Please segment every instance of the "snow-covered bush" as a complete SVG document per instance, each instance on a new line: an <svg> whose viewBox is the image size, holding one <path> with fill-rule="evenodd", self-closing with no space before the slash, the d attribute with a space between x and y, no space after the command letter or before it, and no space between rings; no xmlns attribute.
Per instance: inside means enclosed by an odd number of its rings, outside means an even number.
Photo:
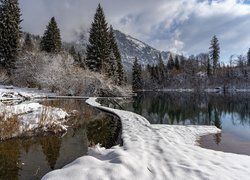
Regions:
<svg viewBox="0 0 250 180"><path fill-rule="evenodd" d="M114 85L112 80L107 78L102 75L98 73L93 72L84 69L75 64L74 60L72 56L65 52L58 54L50 54L42 52L26 52L16 63L16 68L13 74L13 78L14 84L18 86L33 87L48 89L53 92L63 95L77 95L86 96L101 95L118 96L122 95L122 89ZM112 90L115 90L115 93L109 94Z"/></svg>

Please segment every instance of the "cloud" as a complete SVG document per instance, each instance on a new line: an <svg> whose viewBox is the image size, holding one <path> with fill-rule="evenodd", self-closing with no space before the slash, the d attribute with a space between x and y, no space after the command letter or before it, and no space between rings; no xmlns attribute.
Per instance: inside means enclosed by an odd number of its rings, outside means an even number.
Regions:
<svg viewBox="0 0 250 180"><path fill-rule="evenodd" d="M221 58L226 61L231 54L238 54L245 53L249 47L250 37L248 30L250 26L250 9L249 0L159 0L155 1L149 0L104 0L106 1L88 0L20 0L20 4L24 20L22 25L24 31L28 31L35 34L42 34L50 18L55 15L61 30L62 36L65 41L70 41L75 39L77 34L88 31L89 27L94 15L98 3L101 2L105 12L108 22L112 24L114 28L122 31L150 44L151 45L161 50L170 50L187 54L196 54L202 52L207 52L211 38L215 33L220 41L222 51Z"/></svg>

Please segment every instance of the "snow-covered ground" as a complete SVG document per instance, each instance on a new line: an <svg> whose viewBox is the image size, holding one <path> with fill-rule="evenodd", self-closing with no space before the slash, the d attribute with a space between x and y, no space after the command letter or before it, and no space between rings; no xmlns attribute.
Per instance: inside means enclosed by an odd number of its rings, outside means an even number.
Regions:
<svg viewBox="0 0 250 180"><path fill-rule="evenodd" d="M29 136L36 135L36 133L51 132L56 133L60 132L64 132L67 130L64 124L66 120L69 116L63 109L46 106L36 103L26 102L28 103L24 103L15 105L7 105L0 103L0 125L1 123L0 132L0 139L7 139L20 136ZM24 134L28 132L30 134Z"/></svg>
<svg viewBox="0 0 250 180"><path fill-rule="evenodd" d="M27 99L42 98L47 97L54 94L37 90L38 89L26 88L20 88L12 86L6 86L0 85L0 101L15 100L17 100L22 101Z"/></svg>
<svg viewBox="0 0 250 180"><path fill-rule="evenodd" d="M61 132L65 132L66 130L65 122L69 116L67 112L59 108L51 107L39 104L38 102L24 101L30 99L46 97L50 94L33 89L18 88L10 86L0 86L0 139L7 139L15 137L24 136L30 136L38 134L36 133L51 132L56 133Z"/></svg>
<svg viewBox="0 0 250 180"><path fill-rule="evenodd" d="M95 101L95 98L89 98L87 103L98 108L117 114L121 118L123 130L122 131L123 146L116 146L110 149L105 149L98 146L89 150L88 155L79 158L70 164L59 170L52 171L43 177L43 180L62 180L66 179L75 180L86 179L91 180L104 179L141 179L145 180L150 179L215 179L248 179L250 176L250 157L248 156L227 153L204 149L196 145L196 141L199 136L211 133L217 133L221 131L215 127L207 126L184 126L162 125L152 125L143 117L134 113L130 112L103 107Z"/></svg>

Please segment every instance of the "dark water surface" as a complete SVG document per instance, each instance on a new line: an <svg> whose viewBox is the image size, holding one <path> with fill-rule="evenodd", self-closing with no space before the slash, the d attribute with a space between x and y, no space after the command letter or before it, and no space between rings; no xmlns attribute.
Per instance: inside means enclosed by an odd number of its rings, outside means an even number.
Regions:
<svg viewBox="0 0 250 180"><path fill-rule="evenodd" d="M147 118L151 124L199 125L214 125L223 130L221 134L205 136L201 138L200 143L202 147L228 152L250 155L250 94L245 93L241 94L206 94L186 93L164 92L144 92L138 94L138 96L134 98L132 102L123 105L124 109L135 112Z"/></svg>
<svg viewBox="0 0 250 180"><path fill-rule="evenodd" d="M119 135L121 128L121 124L118 118L105 113L103 113L85 104L84 100L52 100L41 103L56 107L60 107L68 111L77 110L79 111L79 115L71 120L72 127L68 129L67 134L62 137L50 135L45 137L37 137L25 139L14 139L2 142L0 142L0 180L8 180L17 179L28 180L39 179L48 172L55 169L61 168L79 157L86 154L89 146L99 143L108 148L120 143Z"/></svg>

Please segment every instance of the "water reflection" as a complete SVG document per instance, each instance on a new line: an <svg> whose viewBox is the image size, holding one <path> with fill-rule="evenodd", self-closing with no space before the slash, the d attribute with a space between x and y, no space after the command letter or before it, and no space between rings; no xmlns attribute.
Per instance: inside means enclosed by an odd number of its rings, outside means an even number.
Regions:
<svg viewBox="0 0 250 180"><path fill-rule="evenodd" d="M215 125L219 128L223 128L222 123L222 114L229 114L232 116L231 121L235 124L246 125L250 125L250 96L247 97L244 95L241 96L231 95L203 94L187 93L168 93L160 92L156 93L150 92L144 92L146 93L141 93L136 97L134 97L133 102L126 105L126 109L131 110L146 117L153 124L181 124L188 125L186 124L201 125Z"/></svg>
<svg viewBox="0 0 250 180"><path fill-rule="evenodd" d="M69 124L73 128L70 128L65 136L57 136L35 137L27 139L14 139L2 142L0 142L0 179L41 179L42 176L51 170L60 168L76 159L77 158L87 153L88 147L90 145L94 145L98 143L107 148L120 143L120 136L121 124L118 118L101 112L86 105L84 101L70 100L55 100L43 102L43 103L51 106L63 108L69 111L76 109L79 113L76 117L71 120Z"/></svg>
<svg viewBox="0 0 250 180"><path fill-rule="evenodd" d="M224 134L230 134L230 136L235 138L250 142L250 94L227 94L223 95L219 94L203 94L189 93L167 92L146 92L140 93L130 102L123 105L124 108L142 115L148 119L151 124L167 124L190 125L214 125L223 130L221 134L213 135L210 139L218 146L225 143L225 142L233 144L237 147L237 142L224 139L228 137Z"/></svg>

